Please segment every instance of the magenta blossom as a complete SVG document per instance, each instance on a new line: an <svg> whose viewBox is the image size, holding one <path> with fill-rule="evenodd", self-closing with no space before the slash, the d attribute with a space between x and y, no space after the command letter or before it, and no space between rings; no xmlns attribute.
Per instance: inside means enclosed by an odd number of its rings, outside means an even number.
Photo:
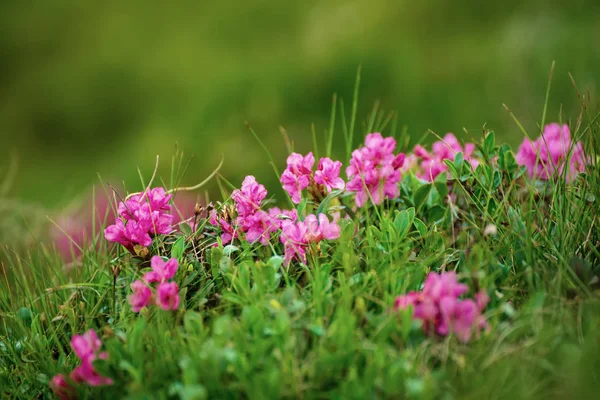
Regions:
<svg viewBox="0 0 600 400"><path fill-rule="evenodd" d="M222 231L221 240L222 244L230 243L234 239L238 237L245 237L246 240L251 243L259 242L263 245L268 245L270 240L271 234L279 229L281 224L277 217L261 209L262 203L267 194L265 187L257 182L253 176L248 176L243 181L242 188L233 192L232 197L235 203L237 213L237 217L233 216L229 217L229 221L222 217L215 211L211 212L209 219L211 225L220 227ZM304 168L301 161L297 169Z"/></svg>
<svg viewBox="0 0 600 400"><path fill-rule="evenodd" d="M306 262L306 252L311 242L316 244L324 240L334 240L339 238L341 229L336 222L330 222L325 214L320 214L317 216L311 214L306 217L304 221L299 221L293 222L290 220L285 220L282 224L282 232L279 240L284 244L285 264L288 266L292 259L296 259L304 263Z"/></svg>
<svg viewBox="0 0 600 400"><path fill-rule="evenodd" d="M99 375L93 366L92 362L96 359L107 359L108 355L104 352L99 352L102 344L94 330L90 330L82 335L76 335L71 338L71 346L82 363L71 372L71 379L76 382L84 382L91 386L110 385L113 383L112 379Z"/></svg>
<svg viewBox="0 0 600 400"><path fill-rule="evenodd" d="M286 221L290 221L294 224L298 219L298 213L296 209L290 210L282 210L277 207L272 207L274 208L269 209L269 214L274 224L278 227L276 228L281 229L284 222Z"/></svg>
<svg viewBox="0 0 600 400"><path fill-rule="evenodd" d="M424 331L429 334L436 333L443 336L453 333L463 342L468 342L473 332L479 333L483 329L488 329L487 320L480 314L490 300L485 292L481 292L475 295L475 300L458 298L468 292L468 286L457 282L456 272L446 272L441 274L431 273L427 276L422 292L413 292L397 297L394 305L396 310L402 310L412 306L414 311L413 317L422 321Z"/></svg>
<svg viewBox="0 0 600 400"><path fill-rule="evenodd" d="M554 123L546 126L542 135L534 141L526 138L519 148L516 157L518 163L525 166L530 177L536 179L545 180L549 180L554 177L565 176L567 181L571 181L580 173L585 171L585 166L590 163L590 159L585 155L581 142L574 143L570 136L570 131L567 125L561 125Z"/></svg>
<svg viewBox="0 0 600 400"><path fill-rule="evenodd" d="M50 383L50 387L56 397L60 400L71 400L76 398L76 394L74 388L69 385L65 378L64 374L57 374L51 379Z"/></svg>
<svg viewBox="0 0 600 400"><path fill-rule="evenodd" d="M257 182L254 176L249 175L244 180L242 184L241 190L234 190L232 194L232 198L236 203L236 208L240 217L245 217L254 213L259 209L262 201L267 196L267 191L264 186L258 183Z"/></svg>
<svg viewBox="0 0 600 400"><path fill-rule="evenodd" d="M370 198L375 205L380 205L385 198L392 199L399 197L399 183L401 179L401 168L405 160L404 154L393 155L396 145L394 138L390 137L385 138L379 133L370 133L365 140L365 146L353 151L349 166L346 170L349 180L346 186L347 190L356 193L355 200L357 206L362 207Z"/></svg>
<svg viewBox="0 0 600 400"><path fill-rule="evenodd" d="M342 190L345 186L343 179L339 177L342 164L340 161L333 161L329 158L321 158L318 164L318 167L314 174L314 178L315 182L324 186L330 192L335 189Z"/></svg>
<svg viewBox="0 0 600 400"><path fill-rule="evenodd" d="M313 195L323 196L323 190L330 192L335 189L344 189L344 181L339 177L342 164L338 161L333 161L329 158L321 158L318 164L317 171L312 170L315 160L312 151L305 156L297 153L292 153L287 159L287 167L282 174L280 179L283 188L290 196L294 204L300 204L302 197L302 191L307 188L312 187L312 191Z"/></svg>
<svg viewBox="0 0 600 400"><path fill-rule="evenodd" d="M147 247L152 244L152 236L160 234L168 234L172 231L172 227L174 216L168 213L171 208L169 204L172 198L172 194L167 194L164 188L158 187L132 196L118 205L118 216L114 224L107 227L104 232L105 238L109 241L119 243L125 247L132 253L135 244Z"/></svg>
<svg viewBox="0 0 600 400"><path fill-rule="evenodd" d="M416 145L412 153L407 158L402 170L404 172L412 170L418 178L426 181L433 182L441 173L447 173L448 167L443 160L454 160L457 153L462 152L465 160L469 162L472 168L476 168L480 162L474 155L475 147L474 143L466 143L463 147L453 133L447 133L442 140L437 141L432 144L432 153L428 152L423 146Z"/></svg>
<svg viewBox="0 0 600 400"><path fill-rule="evenodd" d="M131 287L134 292L128 298L130 304L133 312L139 312L142 308L147 306L151 303L152 297L152 291L142 280L137 280L132 283Z"/></svg>
<svg viewBox="0 0 600 400"><path fill-rule="evenodd" d="M156 303L159 307L166 311L178 309L180 301L178 285L174 282L165 282L160 284L157 288L157 292Z"/></svg>
<svg viewBox="0 0 600 400"><path fill-rule="evenodd" d="M178 267L178 262L176 258L172 258L165 262L160 256L155 255L151 259L151 265L152 271L148 272L144 274L143 279L146 283L160 283L172 279L175 275L177 271Z"/></svg>

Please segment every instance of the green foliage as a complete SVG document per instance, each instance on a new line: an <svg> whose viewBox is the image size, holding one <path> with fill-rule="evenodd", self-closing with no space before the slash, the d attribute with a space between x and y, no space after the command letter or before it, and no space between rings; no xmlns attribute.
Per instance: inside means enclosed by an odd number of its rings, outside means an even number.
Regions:
<svg viewBox="0 0 600 400"><path fill-rule="evenodd" d="M50 397L48 382L54 374L70 372L79 362L68 346L71 337L91 328L99 332L110 358L94 362L98 371L114 379L115 385L101 388L77 387L83 398L171 398L194 399L225 398L426 398L577 398L598 390L597 361L600 328L598 292L600 261L597 213L590 212L599 198L597 123L591 124L589 130L580 132L594 164L571 185L557 179L541 185L527 180L508 145L497 145L494 133L488 131L478 148L483 162L474 170L460 153L447 164L451 175L426 184L408 172L402 179L399 199L352 211L350 199L335 191L319 204L305 201L298 206L299 213L335 210L354 214L350 219L341 219L341 238L310 249L308 265L283 266L282 247L276 240L264 247L239 241L224 247L207 227L194 232L189 227L154 244L150 253L178 258L180 266L176 277L183 303L175 313L151 307L134 314L127 301L131 284L148 266L148 255L114 255L114 249L102 241L87 250L76 264L68 267L44 246L27 254L5 253L0 288L0 394L9 398ZM484 289L491 299L485 313L491 329L465 345L453 337L426 336L412 309L393 312L395 296L420 289L427 272L455 271L474 293Z"/></svg>

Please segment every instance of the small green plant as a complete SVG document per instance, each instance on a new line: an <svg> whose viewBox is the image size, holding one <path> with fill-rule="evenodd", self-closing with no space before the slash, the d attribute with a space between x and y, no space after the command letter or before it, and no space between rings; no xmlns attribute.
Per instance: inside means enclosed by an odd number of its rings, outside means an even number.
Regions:
<svg viewBox="0 0 600 400"><path fill-rule="evenodd" d="M266 188L249 175L239 189L217 175L223 194L222 202L198 204L194 213L176 224L171 203L179 191L143 184L141 192L122 196L114 205L113 220L82 251L76 265L65 271L63 258L44 247L24 255L6 251L2 263L0 293L0 393L7 398L86 398L462 398L548 398L577 398L600 388L596 355L600 351L598 290L600 283L599 193L597 115L572 126L542 123L541 136L534 141L527 138L516 153L507 145L497 143L495 133L487 130L479 142L462 144L450 133L427 149L419 145L407 154L396 148L405 138L396 134L394 124L374 113L367 126L366 142L352 152L356 110L355 105L349 122L342 121L349 159L343 180L342 163L331 158L335 121L335 107L326 142L326 154L317 163L313 154L292 153L280 178L292 208L272 208Z"/></svg>

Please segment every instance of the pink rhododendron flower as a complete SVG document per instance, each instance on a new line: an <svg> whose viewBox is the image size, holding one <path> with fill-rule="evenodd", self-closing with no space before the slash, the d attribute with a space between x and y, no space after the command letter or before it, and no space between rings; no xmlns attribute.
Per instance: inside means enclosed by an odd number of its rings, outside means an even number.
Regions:
<svg viewBox="0 0 600 400"><path fill-rule="evenodd" d="M290 154L287 159L287 168L294 174L298 176L306 175L310 175L312 173L312 169L314 165L315 159L313 153L309 152L306 156L302 156L301 154L295 153Z"/></svg>
<svg viewBox="0 0 600 400"><path fill-rule="evenodd" d="M274 224L276 224L277 228L281 230L284 221L290 221L294 224L298 219L298 213L296 209L290 210L282 210L277 207L272 207L274 208L269 209L269 214Z"/></svg>
<svg viewBox="0 0 600 400"><path fill-rule="evenodd" d="M165 282L160 284L157 288L157 292L156 303L159 307L166 311L178 309L180 301L178 285L174 282Z"/></svg>
<svg viewBox="0 0 600 400"><path fill-rule="evenodd" d="M71 379L76 382L84 382L91 386L109 385L113 383L112 379L99 375L93 366L92 362L98 358L103 359L107 359L108 355L103 352L99 352L102 344L94 330L90 330L82 335L76 335L71 338L71 346L82 363L71 372Z"/></svg>
<svg viewBox="0 0 600 400"><path fill-rule="evenodd" d="M416 145L413 150L413 153L408 156L402 169L403 173L412 170L419 179L432 182L441 174L447 172L447 167L444 160L454 160L457 153L462 152L464 159L471 164L472 168L476 168L480 162L474 155L475 147L474 143L466 143L463 147L453 133L447 133L443 139L432 144L432 153L428 152L422 145Z"/></svg>
<svg viewBox="0 0 600 400"><path fill-rule="evenodd" d="M264 245L268 245L270 238L270 233L276 231L278 228L278 223L266 211L258 210L257 212L242 219L240 218L242 224L242 228L246 234L246 240L251 243L258 241Z"/></svg>
<svg viewBox="0 0 600 400"><path fill-rule="evenodd" d="M152 291L142 280L137 280L132 283L131 287L134 292L128 298L130 304L133 312L138 312L144 307L148 306L152 299Z"/></svg>
<svg viewBox="0 0 600 400"><path fill-rule="evenodd" d="M390 137L383 138L380 133L370 133L365 140L365 146L353 151L349 166L346 170L349 180L346 186L347 191L356 192L355 201L357 206L362 207L370 197L375 205L379 205L385 198L392 199L399 197L399 183L401 179L401 168L405 160L404 154L393 155L396 145L394 138Z"/></svg>
<svg viewBox="0 0 600 400"><path fill-rule="evenodd" d="M468 342L473 332L477 333L483 329L487 329L487 322L481 313L490 299L484 291L475 295L475 300L458 298L468 292L468 286L457 282L456 272L446 272L441 274L431 273L427 275L422 292L413 292L397 297L394 305L396 310L402 310L412 306L414 311L413 317L423 322L423 328L426 333L436 333L443 336L453 333L463 342Z"/></svg>
<svg viewBox="0 0 600 400"><path fill-rule="evenodd" d="M324 239L331 240L339 238L341 229L336 222L330 222L325 214L320 214L317 216L311 214L306 217L304 221L295 221L287 220L282 223L282 231L280 239L284 246L284 262L288 266L292 259L296 259L306 263L306 251L311 243L318 243Z"/></svg>
<svg viewBox="0 0 600 400"><path fill-rule="evenodd" d="M74 388L69 385L65 378L64 374L56 374L51 380L49 385L55 396L60 400L70 400L75 399L76 395Z"/></svg>
<svg viewBox="0 0 600 400"><path fill-rule="evenodd" d="M82 335L76 335L72 337L71 342L71 346L78 357L83 360L93 356L98 352L102 345L102 344L95 331L94 330L90 330Z"/></svg>
<svg viewBox="0 0 600 400"><path fill-rule="evenodd" d="M568 125L561 125L554 123L546 126L542 135L534 141L526 138L519 148L516 157L516 161L521 165L525 165L530 178L545 180L560 176L564 173L566 177L567 181L571 181L580 173L585 171L585 167L591 160L585 156L581 142L574 143L571 139Z"/></svg>
<svg viewBox="0 0 600 400"><path fill-rule="evenodd" d="M255 177L250 175L245 178L242 184L241 190L234 190L232 194L232 198L236 203L236 208L240 217L245 217L254 213L260 209L261 202L267 196L267 191L263 185L257 183Z"/></svg>
<svg viewBox="0 0 600 400"><path fill-rule="evenodd" d="M343 179L339 177L342 164L340 161L333 161L329 158L321 158L318 164L318 167L314 174L314 178L315 182L324 186L330 192L335 189L342 190L345 186Z"/></svg>
<svg viewBox="0 0 600 400"><path fill-rule="evenodd" d="M164 188L158 187L146 191L140 194L136 194L118 205L118 216L114 224L107 227L104 232L105 237L108 241L120 243L130 251L133 250L134 245L138 244L146 247L152 245L152 236L160 234L169 234L172 230L172 226L174 219L173 215L167 213L172 208L169 204L172 198L172 194L167 194Z"/></svg>
<svg viewBox="0 0 600 400"><path fill-rule="evenodd" d="M313 174L312 170L315 160L311 151L306 156L296 153L292 153L287 159L287 167L281 175L280 181L284 190L288 193L295 204L299 204L302 198L300 193L305 189L311 187L312 193L322 195L323 188L329 192L335 189L344 189L344 182L339 176L342 164L338 161L334 161L329 158L323 158L319 161L317 169ZM322 185L321 189L318 185Z"/></svg>
<svg viewBox="0 0 600 400"><path fill-rule="evenodd" d="M177 271L178 267L178 262L176 258L172 258L165 262L160 256L155 255L151 259L151 265L152 271L148 272L144 274L143 279L146 283L153 283L157 282L160 283L172 279L175 275Z"/></svg>
<svg viewBox="0 0 600 400"><path fill-rule="evenodd" d="M237 213L237 217L232 217L230 222L219 216L216 211L212 211L210 215L209 221L211 225L220 227L223 232L221 238L222 244L230 243L234 238L244 235L246 240L251 243L259 242L264 245L268 245L271 233L277 231L282 226L277 215L261 210L262 202L267 194L265 187L257 182L253 176L248 176L243 181L242 188L233 192L232 197L235 203ZM303 162L299 162L298 170L302 168Z"/></svg>
<svg viewBox="0 0 600 400"><path fill-rule="evenodd" d="M223 245L230 243L236 236L236 231L232 225L223 218L219 217L214 209L210 214L209 221L211 225L220 227L223 232L221 236L221 240Z"/></svg>

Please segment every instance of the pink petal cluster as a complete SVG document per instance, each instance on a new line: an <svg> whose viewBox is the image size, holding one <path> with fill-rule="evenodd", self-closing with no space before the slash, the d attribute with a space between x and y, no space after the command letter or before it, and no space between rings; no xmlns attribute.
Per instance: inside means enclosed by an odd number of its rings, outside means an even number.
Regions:
<svg viewBox="0 0 600 400"><path fill-rule="evenodd" d="M345 185L343 179L339 176L342 165L340 161L334 161L329 158L321 158L318 163L317 170L313 172L313 168L315 161L314 155L310 151L306 156L296 153L290 154L287 159L287 167L282 174L280 180L284 190L288 193L295 204L301 203L301 192L305 189L312 185L318 189L319 184L329 192L335 189L344 189Z"/></svg>
<svg viewBox="0 0 600 400"><path fill-rule="evenodd" d="M114 224L107 227L104 232L105 237L108 241L120 243L129 250L132 251L134 245L138 244L146 247L151 245L153 236L159 234L167 234L172 231L173 215L169 214L170 208L169 203L173 194L167 194L164 188L158 187L130 197L124 202L120 202L118 206L118 216Z"/></svg>
<svg viewBox="0 0 600 400"><path fill-rule="evenodd" d="M581 142L574 143L571 138L568 125L561 125L553 123L545 126L543 134L534 141L526 138L520 146L515 160L521 165L526 166L529 176L536 179L545 180L560 176L564 173L568 182L576 177L578 173L584 172L586 165L590 163L590 159L585 156ZM568 164L568 170L564 171Z"/></svg>
<svg viewBox="0 0 600 400"><path fill-rule="evenodd" d="M306 251L311 243L318 243L324 239L331 240L339 238L341 229L337 222L330 222L325 214L320 214L317 216L310 214L302 221L283 220L282 225L282 231L280 239L284 246L284 262L287 266L294 258L304 263L306 262Z"/></svg>
<svg viewBox="0 0 600 400"><path fill-rule="evenodd" d="M132 293L128 298L130 304L133 312L138 312L143 308L151 304L154 300L156 305L165 310L176 310L179 306L180 301L178 285L174 282L169 282L176 274L178 267L178 262L174 257L165 262L160 256L153 256L151 260L151 265L152 271L145 273L142 279L134 281L131 286ZM148 285L152 283L158 283L156 290L156 298L154 298L152 291Z"/></svg>
<svg viewBox="0 0 600 400"><path fill-rule="evenodd" d="M479 162L474 156L475 145L472 143L466 143L463 147L453 133L449 133L444 136L443 140L437 141L432 144L432 150L430 154L422 145L416 145L412 153L407 157L406 162L403 168L403 172L410 170L414 170L416 176L420 179L432 182L439 175L447 172L447 167L443 160L454 160L456 154L462 151L464 159L468 161L474 169L478 166Z"/></svg>
<svg viewBox="0 0 600 400"><path fill-rule="evenodd" d="M426 333L430 334L434 332L443 336L453 333L463 342L468 342L471 338L473 332L479 333L483 329L488 329L487 321L481 313L489 301L489 298L485 292L476 293L475 299L460 299L458 298L468 292L468 286L457 282L456 272L446 272L441 274L431 273L427 275L422 292L410 292L405 295L398 296L395 301L395 310L402 310L412 306L414 310L414 317L423 321L423 328Z"/></svg>
<svg viewBox="0 0 600 400"><path fill-rule="evenodd" d="M405 155L401 153L394 156L396 145L395 139L391 137L384 138L379 132L366 135L365 146L353 151L351 160L346 172L349 179L346 187L348 191L356 193L355 200L357 206L362 207L370 197L375 205L379 205L385 198L392 199L399 196L399 183L401 179L401 168L404 163Z"/></svg>
<svg viewBox="0 0 600 400"><path fill-rule="evenodd" d="M261 209L262 202L267 195L267 191L263 185L258 183L254 176L247 176L243 181L241 189L235 190L232 194L232 198L236 204L237 218L235 218L233 224L223 218L218 216L216 211L212 212L209 220L212 225L220 227L223 232L221 239L223 244L227 244L242 233L245 234L245 239L251 243L259 242L264 245L268 245L271 233L279 230L280 224L276 218L268 212Z"/></svg>
<svg viewBox="0 0 600 400"><path fill-rule="evenodd" d="M51 380L49 384L51 389L56 397L60 400L70 400L75 399L76 395L74 388L70 386L63 374L56 374Z"/></svg>
<svg viewBox="0 0 600 400"><path fill-rule="evenodd" d="M112 385L112 379L100 375L95 369L92 362L97 359L101 359L106 360L108 356L106 352L99 352L102 344L94 330L90 330L82 335L76 335L71 338L71 346L77 356L81 361L81 364L72 371L70 375L71 380L78 383L83 382L90 386ZM52 379L51 386L59 398L69 398L74 393L66 381L64 376L59 374ZM66 397L59 397L62 395Z"/></svg>

